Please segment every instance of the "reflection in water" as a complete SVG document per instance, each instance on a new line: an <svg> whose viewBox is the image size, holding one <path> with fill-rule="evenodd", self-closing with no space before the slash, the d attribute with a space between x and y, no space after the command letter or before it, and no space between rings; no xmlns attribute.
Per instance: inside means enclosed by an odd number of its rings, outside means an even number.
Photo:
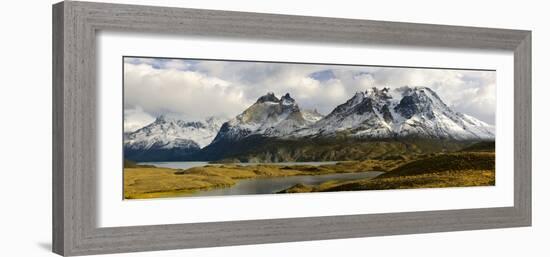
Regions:
<svg viewBox="0 0 550 257"><path fill-rule="evenodd" d="M300 183L311 185L318 185L324 182L332 180L350 180L376 177L384 172L380 172L372 171L370 172L348 173L333 174L310 176L311 175L303 176L275 177L271 178L257 178L241 180L235 185L231 187L198 192L189 196L209 196L232 195L261 194L269 194L278 192Z"/></svg>
<svg viewBox="0 0 550 257"><path fill-rule="evenodd" d="M369 172L347 173L343 173L320 175L291 176L285 177L253 178L240 180L232 187L201 191L187 196L210 196L233 195L264 194L269 194L276 193L300 183L310 185L317 185L332 180L339 180L341 181L358 179L373 178L384 172L370 171ZM226 164L210 164L207 162L144 162L138 164L151 165L159 167L178 169L186 169L194 167L199 167L207 165L228 165ZM338 162L280 162L278 163L233 163L242 166L257 165L310 165L314 166L335 164Z"/></svg>
<svg viewBox="0 0 550 257"><path fill-rule="evenodd" d="M219 164L204 162L199 162L193 161L191 162L142 162L137 164L144 165L153 165L157 167L169 168L180 169L186 169L195 167L199 167L209 165L238 165L242 166L261 165L310 165L315 166L335 164L339 162L334 161L322 162L289 162L267 163L239 163Z"/></svg>

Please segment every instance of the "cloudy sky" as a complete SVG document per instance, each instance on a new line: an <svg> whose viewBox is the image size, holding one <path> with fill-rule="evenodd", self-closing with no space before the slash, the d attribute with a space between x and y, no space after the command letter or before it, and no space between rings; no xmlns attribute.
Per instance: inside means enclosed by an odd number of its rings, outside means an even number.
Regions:
<svg viewBox="0 0 550 257"><path fill-rule="evenodd" d="M258 97L272 91L279 97L288 92L297 102L302 109L315 109L324 114L328 114L333 108L349 99L357 92L373 87L384 87L395 88L405 86L426 86L432 88L454 110L471 115L490 124L494 124L496 103L496 73L492 71L480 71L378 67L298 64L226 61L216 61L150 58L133 58L125 57L124 62L124 123L125 131L133 131L153 121L155 117L164 114L188 120L197 120L212 116L227 118L234 117L256 101Z"/></svg>

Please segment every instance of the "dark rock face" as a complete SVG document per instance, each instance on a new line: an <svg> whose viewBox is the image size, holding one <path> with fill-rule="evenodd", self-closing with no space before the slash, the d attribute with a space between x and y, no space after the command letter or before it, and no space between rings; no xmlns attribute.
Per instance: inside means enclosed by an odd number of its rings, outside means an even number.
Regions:
<svg viewBox="0 0 550 257"><path fill-rule="evenodd" d="M355 94L352 98L348 100L343 104L337 106L327 117L330 117L338 115L347 112L357 104L362 102L365 98L364 93L360 92Z"/></svg>
<svg viewBox="0 0 550 257"><path fill-rule="evenodd" d="M385 122L389 123L393 121L393 117L389 109L388 104L384 104L380 111L382 112L383 118Z"/></svg>
<svg viewBox="0 0 550 257"><path fill-rule="evenodd" d="M439 143L443 140L465 141L472 140L494 140L494 127L469 116L455 112L444 103L433 90L425 87L405 87L397 89L385 88L381 89L373 88L355 94L344 103L337 106L327 116L311 119L313 112L302 111L294 99L288 93L278 98L271 92L258 98L256 102L234 118L218 126L212 140L201 149L198 145L184 141L172 141L169 148L163 140L146 151L133 152L135 149L125 147L125 155L138 156L131 160L144 160L139 157L146 155L163 155L164 160L175 158L179 160L215 160L230 158L248 161L334 160L355 154L360 158L381 147L373 148L369 143L377 140L387 142L398 142L409 139L424 140L430 144L434 142ZM150 128L142 128L141 133L157 135L159 130L168 132L173 127L200 128L209 124L190 122L183 124L165 121L165 117L159 117L155 131L149 131ZM368 143L348 153L343 152L354 147L350 145L363 140ZM397 143L385 146L389 150L399 148L408 149L407 145ZM131 134L124 137L131 139ZM334 147L339 147L337 152Z"/></svg>
<svg viewBox="0 0 550 257"><path fill-rule="evenodd" d="M260 97L259 98L256 103L273 102L277 102L281 101L273 94L275 93L270 92L265 95Z"/></svg>
<svg viewBox="0 0 550 257"><path fill-rule="evenodd" d="M235 141L241 138L248 136L251 132L250 130L244 129L234 130L229 123L230 122L225 122L220 129L218 133L214 139L213 142L226 141Z"/></svg>
<svg viewBox="0 0 550 257"><path fill-rule="evenodd" d="M353 108L352 112L357 114L359 115L363 115L369 113L374 113L373 104L373 100L369 98L368 98L364 100L364 101Z"/></svg>
<svg viewBox="0 0 550 257"><path fill-rule="evenodd" d="M394 109L398 113L402 116L408 119L417 114L421 113L430 119L434 118L433 108L436 107L433 105L440 104L436 108L438 107L448 109L448 108L437 96L432 90L428 91L432 96L427 95L426 89L422 89L414 91L409 95L404 96L399 103ZM434 97L437 101L437 103L434 102L431 97Z"/></svg>
<svg viewBox="0 0 550 257"><path fill-rule="evenodd" d="M419 111L419 109L417 105L418 103L418 99L412 96L406 96L401 99L401 100L397 106L395 107L395 111L399 113L402 116L408 119L410 118Z"/></svg>
<svg viewBox="0 0 550 257"><path fill-rule="evenodd" d="M296 100L292 98L289 93L286 93L282 98L281 96L281 101L283 102L294 103L295 101Z"/></svg>
<svg viewBox="0 0 550 257"><path fill-rule="evenodd" d="M179 139L172 143L177 146L165 148L166 144L162 142L158 142L149 147L145 148L130 147L126 146L124 148L124 158L130 160L139 162L150 161L179 161L184 159L187 157L200 151L199 145L192 141L183 139Z"/></svg>

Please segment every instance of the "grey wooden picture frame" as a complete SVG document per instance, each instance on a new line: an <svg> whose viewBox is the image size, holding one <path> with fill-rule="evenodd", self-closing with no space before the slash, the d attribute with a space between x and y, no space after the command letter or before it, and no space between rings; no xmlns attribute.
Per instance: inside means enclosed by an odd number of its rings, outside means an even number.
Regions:
<svg viewBox="0 0 550 257"><path fill-rule="evenodd" d="M390 22L221 11L66 1L53 5L53 252L66 256L204 247L377 236L403 234L531 226L531 31ZM96 135L97 96L96 91L96 33L101 30L127 32L165 33L183 35L227 37L244 39L342 43L359 45L370 44L514 51L514 206L507 207L356 215L201 223L122 227L98 227L96 223L97 158Z"/></svg>

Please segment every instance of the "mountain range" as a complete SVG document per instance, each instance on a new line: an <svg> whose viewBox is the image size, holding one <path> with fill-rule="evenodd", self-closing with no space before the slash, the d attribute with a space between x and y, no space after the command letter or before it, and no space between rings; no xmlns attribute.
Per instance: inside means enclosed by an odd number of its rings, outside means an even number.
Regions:
<svg viewBox="0 0 550 257"><path fill-rule="evenodd" d="M460 147L469 142L494 140L494 127L473 117L454 111L429 87L402 87L397 89L381 88L373 88L357 93L325 116L310 110L302 110L296 102L288 93L279 98L272 93L259 97L256 102L234 118L224 122L220 119L210 118L203 121L186 122L161 116L152 123L125 136L124 148L125 158L138 161L154 161L198 160L215 161L224 160L266 162L281 161L300 161L341 160L351 158L377 157L416 151L423 152L427 149L445 150L449 147ZM380 151L381 143L389 151ZM351 149L356 149L354 153L345 153ZM340 148L346 149L336 152Z"/></svg>
<svg viewBox="0 0 550 257"><path fill-rule="evenodd" d="M195 153L210 143L214 138L225 121L217 118L211 117L201 121L184 121L173 117L159 116L154 122L142 128L130 133L125 133L124 144L124 154L126 159L141 161L154 161L177 160L184 156Z"/></svg>
<svg viewBox="0 0 550 257"><path fill-rule="evenodd" d="M296 136L331 136L344 132L353 137L362 138L386 138L413 137L464 140L480 140L494 139L494 127L472 117L461 113L456 112L446 105L434 91L426 87L402 87L390 92L389 88L378 89L373 87L365 92L359 92L346 102L338 106L326 117L308 128L298 131Z"/></svg>

